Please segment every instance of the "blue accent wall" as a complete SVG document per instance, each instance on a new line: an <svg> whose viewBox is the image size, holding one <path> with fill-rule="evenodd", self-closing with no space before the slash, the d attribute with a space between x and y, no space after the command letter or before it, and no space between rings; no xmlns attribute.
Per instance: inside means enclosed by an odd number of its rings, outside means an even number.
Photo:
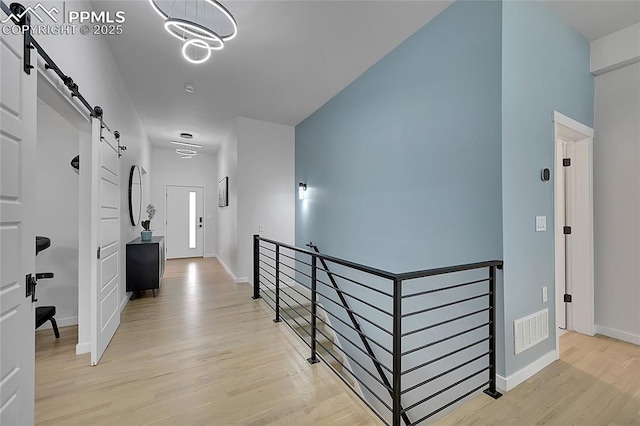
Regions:
<svg viewBox="0 0 640 426"><path fill-rule="evenodd" d="M540 170L547 167L553 170L554 148L553 111L558 111L588 126L593 127L594 81L589 71L589 44L579 33L563 21L548 5L541 1L504 1L503 6L502 55L502 154L504 261L504 311L506 363L504 367L507 375L513 374L555 348L554 265L553 177L551 182L541 182ZM550 308L550 338L518 355L514 355L513 320L529 315L545 308ZM547 215L547 232L535 232L535 219L537 215ZM542 303L542 286L549 287L549 303Z"/></svg>
<svg viewBox="0 0 640 426"><path fill-rule="evenodd" d="M299 247L312 240L325 253L397 272L477 261L502 257L501 183L501 6L499 2L456 2L373 66L350 85L296 127L296 180L307 183L306 199L296 205L296 242Z"/></svg>

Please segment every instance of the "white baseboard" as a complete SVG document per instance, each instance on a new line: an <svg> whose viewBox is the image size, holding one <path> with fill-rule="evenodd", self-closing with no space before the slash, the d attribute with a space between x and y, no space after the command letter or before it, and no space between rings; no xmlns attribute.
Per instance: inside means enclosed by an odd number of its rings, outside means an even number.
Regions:
<svg viewBox="0 0 640 426"><path fill-rule="evenodd" d="M505 378L497 374L496 386L500 391L505 392L510 391L520 384L533 376L555 361L557 360L556 350L554 349L522 369L511 375Z"/></svg>
<svg viewBox="0 0 640 426"><path fill-rule="evenodd" d="M247 277L236 277L236 276L232 271L224 262L220 257L216 256L216 257L219 262L223 267L227 273L233 279L235 283L247 283L248 281Z"/></svg>
<svg viewBox="0 0 640 426"><path fill-rule="evenodd" d="M624 331L600 325L596 325L596 333L634 344L640 345L640 335L638 335Z"/></svg>
<svg viewBox="0 0 640 426"><path fill-rule="evenodd" d="M127 304L130 300L132 292L128 292L124 294L126 295L123 301L121 302L120 307L120 312L121 314Z"/></svg>
<svg viewBox="0 0 640 426"><path fill-rule="evenodd" d="M91 350L91 346L90 342L87 342L83 343L78 343L76 346L76 355L84 354L85 353L89 353Z"/></svg>
<svg viewBox="0 0 640 426"><path fill-rule="evenodd" d="M69 326L78 325L78 317L74 317L62 318L54 317L59 328L61 327L65 327ZM52 329L51 323L52 322L48 321L40 327L37 330Z"/></svg>

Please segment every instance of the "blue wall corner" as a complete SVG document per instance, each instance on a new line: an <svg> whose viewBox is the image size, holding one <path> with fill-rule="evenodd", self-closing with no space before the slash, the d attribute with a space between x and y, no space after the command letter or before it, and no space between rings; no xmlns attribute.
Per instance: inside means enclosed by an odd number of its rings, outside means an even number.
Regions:
<svg viewBox="0 0 640 426"><path fill-rule="evenodd" d="M554 285L553 182L541 182L540 170L546 167L553 169L554 149L553 111L558 111L589 126L593 127L594 81L589 69L590 52L588 42L575 30L563 21L548 5L541 1L503 1L502 66L502 156L504 260L504 316L506 346L505 375L513 374L555 348L555 318L554 297L549 297L549 303L542 303L541 290L544 285L552 291ZM551 333L549 339L518 355L514 355L513 321L548 307ZM537 215L547 215L547 232L535 232L535 219Z"/></svg>

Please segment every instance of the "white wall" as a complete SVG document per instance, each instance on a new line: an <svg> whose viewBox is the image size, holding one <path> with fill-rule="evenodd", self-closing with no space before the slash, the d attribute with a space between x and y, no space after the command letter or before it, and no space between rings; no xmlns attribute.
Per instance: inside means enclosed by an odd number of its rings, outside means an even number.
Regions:
<svg viewBox="0 0 640 426"><path fill-rule="evenodd" d="M83 96L93 105L100 105L104 111L104 120L112 130L119 130L121 134L121 143L128 148L121 160L121 199L122 213L121 217L120 286L120 300L123 307L128 299L125 290L125 243L139 235L139 228L131 225L128 215L128 201L127 196L129 169L134 163L139 165L151 172L151 150L149 142L135 107L130 97L119 70L112 56L105 38L101 36L75 34L77 35L38 35L36 39L58 66L77 83ZM90 338L89 328L81 327L84 323L88 324L89 302L88 285L79 287L79 351L86 349ZM93 10L89 1L66 1L66 10ZM55 6L62 10L62 1L45 1L47 7ZM150 187L149 173L143 180L143 187L147 192ZM25 6L36 6L37 1L29 0L22 2ZM80 269L85 262L81 262Z"/></svg>
<svg viewBox="0 0 640 426"><path fill-rule="evenodd" d="M34 169L37 174L37 192L36 235L51 237L51 246L36 256L36 272L54 272L54 278L39 280L37 288L38 306L56 305L56 320L59 326L77 325L78 317L78 228L79 178L70 165L70 160L78 154L79 144L79 131L57 113L47 104L39 100L38 105L37 136L37 164Z"/></svg>
<svg viewBox="0 0 640 426"><path fill-rule="evenodd" d="M237 121L238 147L238 219L237 234L238 258L236 275L244 281L253 282L252 270L253 266L252 236L259 233L264 237L290 244L295 244L295 198L297 194L297 186L295 180L295 131L294 127L239 117Z"/></svg>
<svg viewBox="0 0 640 426"><path fill-rule="evenodd" d="M597 76L595 80L594 194L594 213L596 329L598 333L640 344L640 228L640 63L634 63Z"/></svg>
<svg viewBox="0 0 640 426"><path fill-rule="evenodd" d="M237 122L217 152L218 170L217 182L225 176L229 178L228 189L229 205L226 207L218 208L218 231L217 254L218 258L228 272L234 279L238 278L235 274L237 270L237 217L238 195L237 167L238 163L238 152L237 147L238 145Z"/></svg>
<svg viewBox="0 0 640 426"><path fill-rule="evenodd" d="M217 160L215 155L204 154L200 153L191 159L181 159L174 150L153 148L152 153L152 168L154 172L152 182L152 192L150 201L157 209L156 215L152 222L152 227L157 235L166 235L165 216L165 191L166 185L188 186L197 186L204 187L204 213L205 217L204 232L204 256L215 256L217 247L217 218L218 214L217 199ZM141 220L145 220L147 217L145 212L143 211Z"/></svg>

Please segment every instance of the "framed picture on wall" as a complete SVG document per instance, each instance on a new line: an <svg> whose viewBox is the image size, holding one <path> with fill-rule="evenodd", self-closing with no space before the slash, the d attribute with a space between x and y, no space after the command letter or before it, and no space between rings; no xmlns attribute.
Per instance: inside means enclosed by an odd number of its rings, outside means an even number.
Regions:
<svg viewBox="0 0 640 426"><path fill-rule="evenodd" d="M220 207L224 207L228 206L228 177L224 177L223 179L219 181L218 186L218 206Z"/></svg>

